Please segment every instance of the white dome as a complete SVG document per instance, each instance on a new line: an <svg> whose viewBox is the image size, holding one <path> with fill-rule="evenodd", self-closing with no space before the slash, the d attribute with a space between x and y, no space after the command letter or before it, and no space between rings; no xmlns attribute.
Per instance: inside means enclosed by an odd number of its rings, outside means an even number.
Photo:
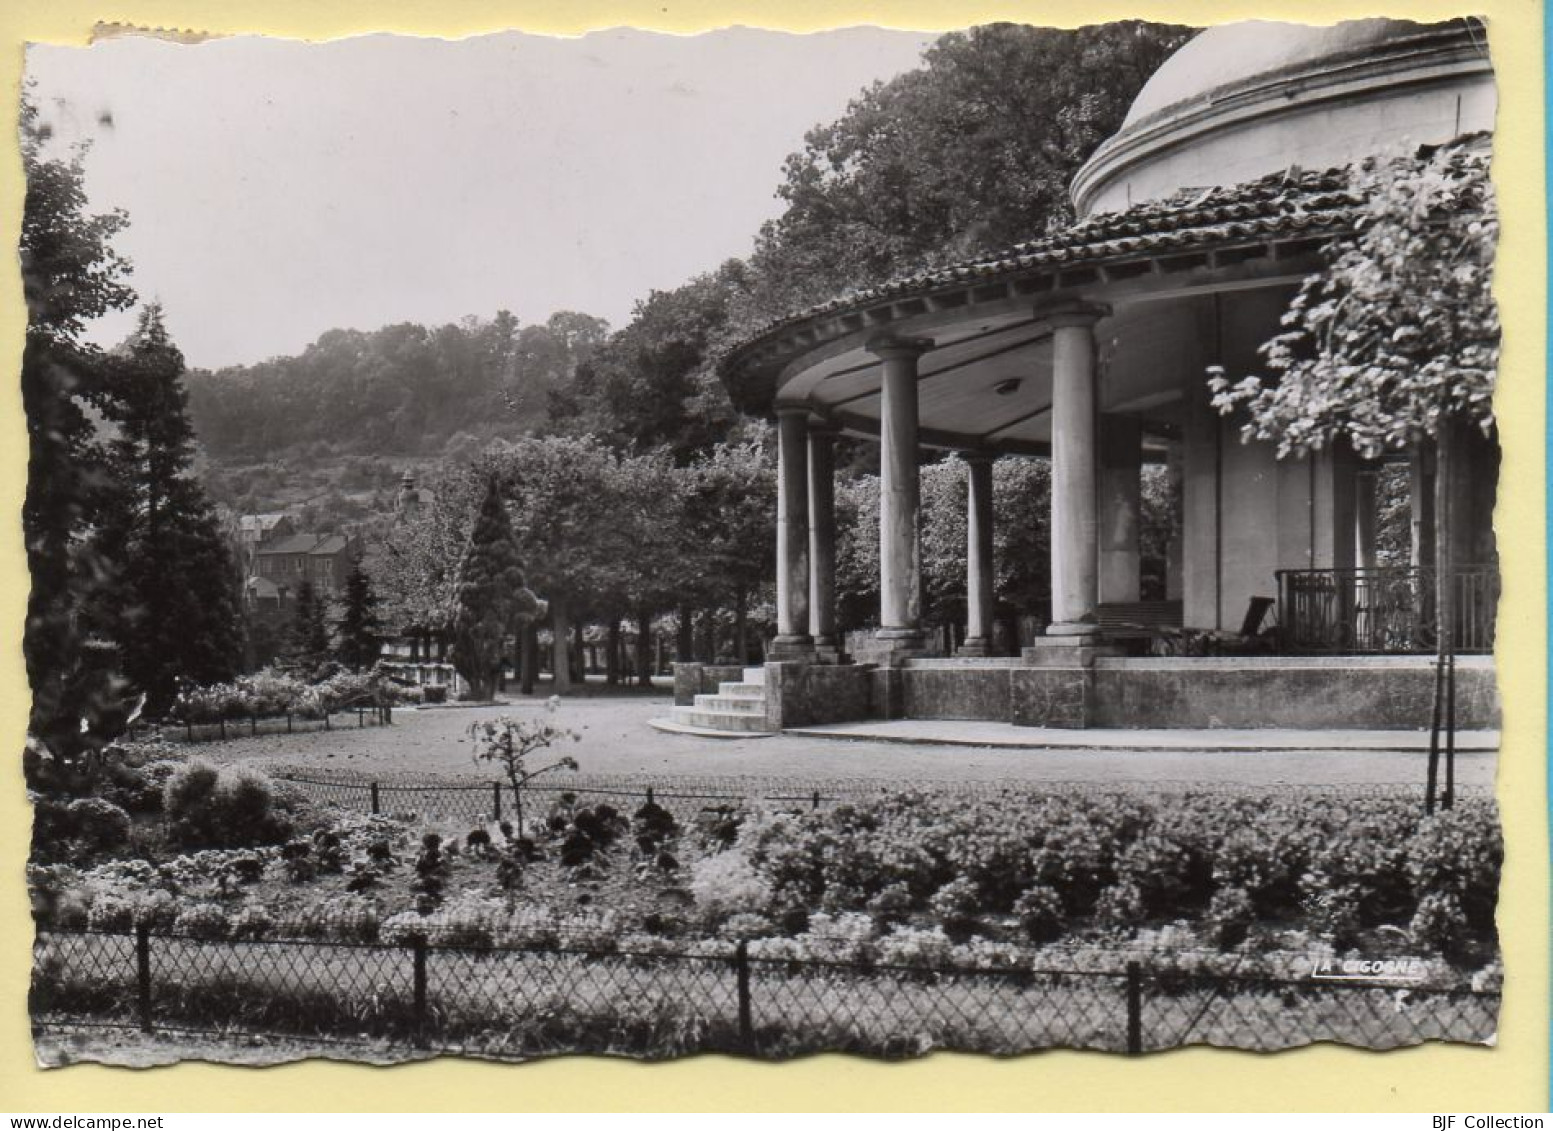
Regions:
<svg viewBox="0 0 1553 1131"><path fill-rule="evenodd" d="M1444 142L1463 133L1492 130L1495 107L1493 79L1483 25L1463 18L1434 26L1389 19L1366 19L1319 27L1257 21L1206 29L1171 56L1141 89L1119 131L1102 145L1075 177L1071 192L1079 215L1117 210L1184 190L1246 181L1296 165L1308 169L1335 167L1401 146Z"/></svg>

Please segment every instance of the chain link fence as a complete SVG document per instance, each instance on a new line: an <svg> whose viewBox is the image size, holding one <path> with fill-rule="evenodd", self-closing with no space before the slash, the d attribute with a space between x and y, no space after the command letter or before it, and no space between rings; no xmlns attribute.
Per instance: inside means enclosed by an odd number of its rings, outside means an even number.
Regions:
<svg viewBox="0 0 1553 1131"><path fill-rule="evenodd" d="M130 724L125 733L130 741L146 737L159 737L171 741L194 744L269 735L302 733L394 725L392 707L373 704L342 708L327 714L308 716L291 713L275 715L252 715L199 722L187 721L170 721L145 725Z"/></svg>
<svg viewBox="0 0 1553 1131"><path fill-rule="evenodd" d="M680 822L758 804L795 811L877 800L884 794L905 789L972 800L998 798L1017 800L1059 794L1218 794L1234 796L1278 794L1408 798L1423 806L1424 786L1373 784L1307 785L1149 780L1099 783L1078 781L980 782L915 780L911 782L851 778L786 778L643 775L571 774L525 785L520 792L525 815L542 815L565 795L582 805L608 804L627 813L650 801L668 810ZM372 776L270 764L268 771L312 800L357 812L430 820L503 820L516 812L515 795L509 782L450 777L439 779L390 775ZM1491 796L1491 789L1457 786L1458 796Z"/></svg>
<svg viewBox="0 0 1553 1131"><path fill-rule="evenodd" d="M42 931L36 936L30 1006L36 1028L107 1024L151 1032L281 1036L518 1058L565 1052L610 1053L659 1058L712 1050L775 1058L827 1050L903 1058L942 1048L1000 1054L1061 1047L1139 1054L1197 1043L1270 1051L1324 1041L1386 1049L1433 1040L1482 1043L1494 1038L1500 998L1498 991L1390 982L1283 979L1184 969L1129 953L1098 969L1064 969L1057 954L1031 951L1026 962L988 967L886 964L763 955L759 943L680 939L636 946L551 933L501 945L433 945L415 936L398 945L310 941L210 940L140 930L131 934Z"/></svg>

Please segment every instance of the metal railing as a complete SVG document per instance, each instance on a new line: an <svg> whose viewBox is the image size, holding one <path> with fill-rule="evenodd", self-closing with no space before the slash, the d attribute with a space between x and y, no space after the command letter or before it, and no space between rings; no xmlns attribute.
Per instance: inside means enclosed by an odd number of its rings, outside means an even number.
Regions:
<svg viewBox="0 0 1553 1131"><path fill-rule="evenodd" d="M1439 643L1435 570L1416 567L1370 567L1366 568L1288 570L1277 571L1280 636L1282 648L1295 653L1412 654L1433 652ZM1500 583L1498 571L1491 567L1467 566L1451 571L1454 609L1453 644L1456 653L1492 653Z"/></svg>
<svg viewBox="0 0 1553 1131"><path fill-rule="evenodd" d="M518 1057L568 1052L609 1052L658 1057L714 1050L775 1057L827 1050L900 1057L942 1048L1003 1054L1057 1046L1139 1054L1197 1043L1270 1051L1324 1040L1384 1049L1434 1040L1486 1042L1495 1034L1501 994L1495 989L1380 981L1365 983L1268 976L1212 966L1233 956L1209 953L1201 966L1181 966L1182 953L1124 953L1081 969L1050 948L992 965L866 961L839 948L836 956L763 952L762 940L662 939L641 942L561 935L432 945L420 934L393 942L223 939L157 934L143 927L130 934L40 930L36 937L29 1004L37 1029L100 1025L152 1031L255 1034Z"/></svg>

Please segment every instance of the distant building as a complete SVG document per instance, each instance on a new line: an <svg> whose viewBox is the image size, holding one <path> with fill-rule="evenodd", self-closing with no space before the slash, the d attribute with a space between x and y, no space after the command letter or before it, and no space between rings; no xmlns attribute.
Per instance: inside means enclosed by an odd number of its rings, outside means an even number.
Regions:
<svg viewBox="0 0 1553 1131"><path fill-rule="evenodd" d="M250 575L250 590L268 592L267 588L254 586L253 582L263 582L275 587L282 601L288 593L294 595L304 582L310 582L317 594L331 596L342 591L353 561L359 552L359 543L354 539L336 534L289 533L259 544L254 552L254 566Z"/></svg>
<svg viewBox="0 0 1553 1131"><path fill-rule="evenodd" d="M241 514L237 519L233 535L237 561L246 578L254 573L254 553L262 543L296 533L292 519L284 513Z"/></svg>

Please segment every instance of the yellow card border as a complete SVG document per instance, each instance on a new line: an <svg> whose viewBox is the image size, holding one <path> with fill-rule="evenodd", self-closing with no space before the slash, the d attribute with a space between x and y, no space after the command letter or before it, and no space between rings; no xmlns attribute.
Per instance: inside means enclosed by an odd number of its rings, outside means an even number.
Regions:
<svg viewBox="0 0 1553 1131"><path fill-rule="evenodd" d="M192 1064L139 1071L84 1065L46 1071L34 1067L25 1001L31 931L22 879L29 820L19 770L28 695L20 647L27 584L19 521L26 476L26 437L17 384L5 381L0 399L0 514L12 515L0 539L0 622L13 645L0 658L0 718L12 756L0 805L0 1109L18 1112L710 1110L1047 1111L1116 1110L1292 1110L1547 1111L1549 1077L1549 930L1547 808L1544 394L1547 300L1542 6L1529 0L1491 0L1475 5L1408 0L1387 3L1177 0L1173 2L889 2L594 0L542 3L489 0L15 0L0 7L1 137L14 138L24 42L85 43L98 22L229 34L256 33L319 40L381 30L453 38L510 28L569 35L625 24L682 35L735 24L806 31L865 24L936 31L1002 19L1067 26L1130 17L1204 24L1254 18L1324 22L1382 14L1431 21L1466 14L1486 15L1501 94L1494 167L1504 222L1496 289L1503 313L1505 345L1498 403L1504 455L1497 520L1505 574L1498 663L1506 717L1498 786L1508 845L1499 919L1508 976L1497 1048L1440 1046L1376 1053L1325 1046L1274 1055L1190 1049L1133 1060L1102 1054L1052 1052L1008 1059L942 1054L899 1065L833 1055L774 1065L707 1056L656 1065L581 1056L513 1066L454 1060L386 1068L315 1061L264 1070ZM25 315L17 272L0 271L0 354L7 372L18 372ZM13 142L0 150L0 246L16 248L22 190L20 160Z"/></svg>

